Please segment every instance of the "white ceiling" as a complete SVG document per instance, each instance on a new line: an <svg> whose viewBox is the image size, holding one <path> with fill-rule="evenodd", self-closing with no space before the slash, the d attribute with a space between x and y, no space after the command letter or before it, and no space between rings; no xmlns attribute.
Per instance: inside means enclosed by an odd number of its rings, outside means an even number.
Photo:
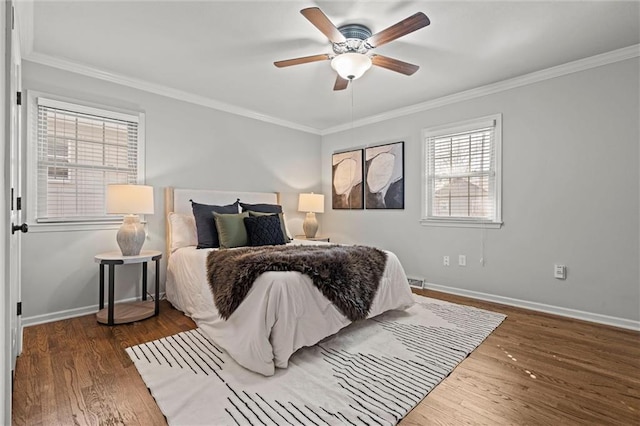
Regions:
<svg viewBox="0 0 640 426"><path fill-rule="evenodd" d="M53 1L37 0L21 19L29 23L25 59L43 62L51 61L98 69L110 76L169 88L211 100L218 104L319 131L349 123L360 118L373 116L610 51L640 43L640 2L599 1L503 2L469 1L195 1ZM431 19L431 25L379 48L375 52L419 65L421 69L411 77L374 67L342 93L332 91L335 75L328 60L280 69L273 65L274 61L321 53L331 53L331 47L324 35L299 13L301 8L319 6L337 27L345 23L362 23L377 32L419 11L423 12Z"/></svg>

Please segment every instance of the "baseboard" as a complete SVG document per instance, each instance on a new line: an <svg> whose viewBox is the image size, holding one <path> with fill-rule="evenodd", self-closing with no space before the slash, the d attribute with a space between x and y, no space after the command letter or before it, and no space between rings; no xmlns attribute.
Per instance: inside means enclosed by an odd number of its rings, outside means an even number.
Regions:
<svg viewBox="0 0 640 426"><path fill-rule="evenodd" d="M30 326L52 322L96 313L100 310L98 304L94 305L55 312L22 318L21 323L22 328ZM118 300L114 303L119 303L134 302L140 300L139 298L129 298L127 299ZM160 300L164 299L164 293L160 293Z"/></svg>
<svg viewBox="0 0 640 426"><path fill-rule="evenodd" d="M622 318L593 313L534 302L517 299L457 288L430 283L425 281L422 287L427 290L431 290L477 299L547 313L607 325L628 329L636 331L640 331L640 321L636 321ZM28 317L23 317L21 322L22 328L34 325L57 321L81 316L98 312L98 304L95 305ZM117 303L135 301L139 299L135 298L131 298L117 301ZM161 293L161 299L164 299L164 293Z"/></svg>
<svg viewBox="0 0 640 426"><path fill-rule="evenodd" d="M637 331L640 331L640 321L631 320L567 308L544 304L479 292L451 287L425 282L424 289L431 290L502 304L571 318Z"/></svg>

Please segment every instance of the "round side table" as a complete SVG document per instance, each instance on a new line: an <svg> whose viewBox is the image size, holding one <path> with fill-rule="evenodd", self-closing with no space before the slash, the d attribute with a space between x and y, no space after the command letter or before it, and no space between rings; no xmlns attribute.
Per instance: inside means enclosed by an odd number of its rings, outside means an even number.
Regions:
<svg viewBox="0 0 640 426"><path fill-rule="evenodd" d="M159 314L159 261L162 257L162 252L153 250L143 250L138 256L124 256L118 251L102 253L95 256L95 262L100 264L100 285L99 304L100 310L96 315L98 322L108 325L124 324L145 319ZM115 265L142 264L142 301L136 302L114 304L115 270ZM147 263L155 260L155 300L147 302ZM104 308L104 301L105 265L109 268L108 297L108 307Z"/></svg>

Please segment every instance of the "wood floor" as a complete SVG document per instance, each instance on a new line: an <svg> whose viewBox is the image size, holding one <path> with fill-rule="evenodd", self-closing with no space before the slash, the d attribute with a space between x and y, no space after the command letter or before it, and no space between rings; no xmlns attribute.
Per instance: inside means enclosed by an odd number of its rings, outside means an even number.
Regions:
<svg viewBox="0 0 640 426"><path fill-rule="evenodd" d="M400 425L461 425L465 424L510 425L561 425L582 424L605 425L640 425L640 333L598 325L425 290L424 295L507 314L508 318L402 421ZM13 397L13 425L166 425L164 418L124 350L127 347L193 328L193 322L163 301L160 316L137 323L110 327L98 324L93 315L29 327L24 330L24 350L17 363Z"/></svg>

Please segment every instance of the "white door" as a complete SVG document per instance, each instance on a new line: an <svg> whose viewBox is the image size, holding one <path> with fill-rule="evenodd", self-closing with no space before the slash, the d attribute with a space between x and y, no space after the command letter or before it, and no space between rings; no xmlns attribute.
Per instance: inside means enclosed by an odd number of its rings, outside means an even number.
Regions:
<svg viewBox="0 0 640 426"><path fill-rule="evenodd" d="M21 222L22 216L17 204L18 197L21 192L21 171L20 108L17 104L17 94L21 86L21 62L18 37L15 28L14 1L10 0L2 3L0 27L2 34L0 40L3 47L2 70L0 74L2 78L2 126L1 126L3 145L2 160L3 174L2 179L4 196L1 204L3 222L2 239L2 257L3 293L2 307L3 317L0 321L2 328L2 364L1 369L3 405L0 411L0 422L11 424L11 379L17 356L21 352L20 319L17 313L17 304L20 299L20 233L12 232L14 224L22 231Z"/></svg>
<svg viewBox="0 0 640 426"><path fill-rule="evenodd" d="M21 234L27 231L27 225L23 223L22 196L22 174L21 105L21 94L21 60L19 40L15 23L9 36L10 55L9 68L7 72L10 77L8 87L10 101L9 110L9 160L10 224L8 259L10 298L10 307L9 305L11 336L11 371L15 370L16 359L22 350L22 335L21 318L18 311L18 305L21 299ZM11 2L7 2L12 9L10 13L15 13Z"/></svg>

